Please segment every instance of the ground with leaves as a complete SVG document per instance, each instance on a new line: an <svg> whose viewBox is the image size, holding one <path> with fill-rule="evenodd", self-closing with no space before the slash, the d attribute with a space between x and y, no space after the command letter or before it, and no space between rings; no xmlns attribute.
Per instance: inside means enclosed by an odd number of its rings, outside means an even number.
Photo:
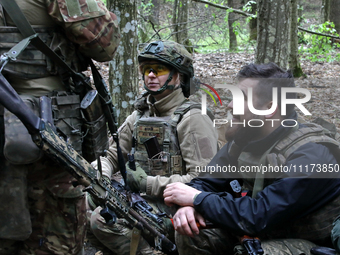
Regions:
<svg viewBox="0 0 340 255"><path fill-rule="evenodd" d="M340 66L340 62L325 63L321 62L312 62L305 60L301 64L303 71L306 76L296 79L296 86L302 88L308 89L311 93L312 99L304 105L312 115L304 117L308 120L314 119L318 117L322 117L328 121L334 123L340 129L340 86L339 82ZM194 65L196 74L200 79L203 82L211 85L225 83L233 83L236 73L245 65L254 61L254 55L245 53L225 54L219 53L205 55L199 54L195 54L195 63ZM211 108L217 116L223 117L224 112L223 108L214 106L211 102ZM229 96L225 96L224 99L229 100ZM226 105L224 101L222 105Z"/></svg>
<svg viewBox="0 0 340 255"><path fill-rule="evenodd" d="M306 109L311 112L312 116L306 116L306 120L314 119L318 117L322 117L328 121L333 123L340 129L340 86L339 82L340 66L340 62L336 61L331 63L317 62L311 62L307 60L303 60L301 64L305 77L296 78L296 86L310 90L312 97L310 101L305 104ZM254 54L246 53L212 53L210 54L194 54L194 61L195 75L199 78L201 82L214 86L214 85L223 83L232 84L236 74L243 66L254 61ZM217 116L222 118L225 111L224 107L215 106L213 102L208 97L208 103L211 109ZM96 63L105 80L107 80L109 70L108 63ZM223 106L226 106L231 97L222 93L222 98ZM195 99L200 100L198 95ZM142 91L142 87L139 89Z"/></svg>
<svg viewBox="0 0 340 255"><path fill-rule="evenodd" d="M306 109L311 112L312 116L305 116L305 119L310 120L320 117L334 124L340 129L340 86L339 82L340 66L340 62L325 63L323 62L311 62L304 59L301 64L304 73L306 77L296 79L296 86L310 90L312 97L310 101L305 104ZM210 54L194 54L194 61L195 75L199 78L201 82L211 85L227 83L228 84L233 84L236 73L241 69L241 67L254 61L254 55L247 53L214 53ZM223 107L215 106L213 102L208 97L208 103L210 108L215 114L215 118L224 118L226 114L226 106L230 99L230 95L222 93L221 97L223 103ZM94 248L91 244L87 243L85 251L85 255L99 255L103 253ZM106 81L108 78L108 72L109 68L107 63L96 63ZM196 96L194 99L200 100L200 96Z"/></svg>

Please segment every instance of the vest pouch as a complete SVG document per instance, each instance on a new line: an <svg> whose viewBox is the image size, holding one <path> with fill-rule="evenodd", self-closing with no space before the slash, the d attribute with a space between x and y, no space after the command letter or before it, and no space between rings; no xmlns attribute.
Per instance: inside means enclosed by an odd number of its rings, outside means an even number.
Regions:
<svg viewBox="0 0 340 255"><path fill-rule="evenodd" d="M166 116L164 117L145 117L139 118L135 124L134 133L137 142L136 145L135 160L140 163L147 174L153 176L159 175L162 176L170 176L174 174L182 174L185 167L182 158L180 154L179 145L176 133L176 128L177 124L174 126L170 125L171 120L171 116ZM157 142L159 145L159 149L155 149ZM153 151L159 152L157 154ZM147 144L151 141L150 145Z"/></svg>
<svg viewBox="0 0 340 255"><path fill-rule="evenodd" d="M50 96L52 103L52 113L55 127L61 131L66 138L67 136L67 142L71 144L73 148L80 154L82 155L82 143L83 139L82 128L83 118L80 109L80 96L76 94L70 93L63 91L54 91Z"/></svg>
<svg viewBox="0 0 340 255"><path fill-rule="evenodd" d="M109 147L108 133L106 124L106 120L104 115L102 115L96 121L92 122L86 122L84 125L85 132L87 132L86 136L84 137L83 148L83 156L87 161L91 162L95 160L98 156L103 155L103 154Z"/></svg>
<svg viewBox="0 0 340 255"><path fill-rule="evenodd" d="M149 172L151 176L157 176L155 175L166 176L170 176L173 174L172 173L169 162L170 156L170 154L163 151L164 152L161 152L157 155L151 159L148 159L148 162Z"/></svg>
<svg viewBox="0 0 340 255"><path fill-rule="evenodd" d="M98 94L97 90L90 90L85 96L81 102L80 107L82 110L85 120L83 127L84 133L85 133L82 150L83 150L83 156L87 161L91 162L95 160L98 156L102 156L105 150L109 149L108 129L107 131L106 119L103 113L101 103Z"/></svg>
<svg viewBox="0 0 340 255"><path fill-rule="evenodd" d="M181 163L183 162L182 157L181 155L173 155L171 158L171 168L173 173L171 174L177 174L182 175L183 164Z"/></svg>
<svg viewBox="0 0 340 255"><path fill-rule="evenodd" d="M0 166L0 176L1 174L0 183L0 204L5 206L0 206L0 239L23 240L27 239L30 235L32 231L31 226L30 213L29 213L27 197L27 184L26 180L27 172L27 165L11 165L8 161L0 159L3 162Z"/></svg>
<svg viewBox="0 0 340 255"><path fill-rule="evenodd" d="M4 111L5 139L4 150L4 155L7 160L12 164L27 164L34 163L42 157L43 153L32 140L31 136L26 128L20 120L13 114L6 109ZM39 117L39 99L31 96L21 96L22 100L26 103L27 107L31 109Z"/></svg>

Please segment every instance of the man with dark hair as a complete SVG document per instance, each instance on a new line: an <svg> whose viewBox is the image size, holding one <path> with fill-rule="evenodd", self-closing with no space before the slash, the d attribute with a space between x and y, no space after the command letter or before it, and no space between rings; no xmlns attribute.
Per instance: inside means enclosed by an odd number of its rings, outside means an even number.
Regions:
<svg viewBox="0 0 340 255"><path fill-rule="evenodd" d="M243 254L242 249L233 251L242 236L247 235L253 245L256 236L262 240L262 247L265 254L309 254L310 250L316 243L320 245L331 245L330 238L332 223L339 213L340 203L340 181L337 174L330 175L334 166L339 167L336 157L339 153L338 143L329 137L321 126L313 124L297 124L294 109L281 109L281 104L275 105L274 96L269 96L275 87L279 91L285 87L294 87L294 81L291 73L283 70L273 63L257 65L252 64L245 67L238 73L238 86L243 92L245 99L244 115L233 115L233 122L246 124L235 129L232 140L221 149L206 167L212 169L225 169L220 172L201 174L187 185L180 183L170 183L164 191L165 203L169 205L176 204L182 206L177 212L173 219L176 232L176 242L180 254ZM197 222L205 228L207 220L219 228L199 230ZM263 124L258 127L250 126L249 121L255 119ZM249 105L253 105L253 109L265 112L262 116L253 114ZM247 190L246 195L241 195L241 184L243 189ZM233 110L233 100L228 107ZM324 167L323 171L316 169L320 166ZM281 114L286 110L286 115Z"/></svg>
<svg viewBox="0 0 340 255"><path fill-rule="evenodd" d="M250 64L242 68L237 75L238 82L245 79L252 78L259 80L258 84L261 98L264 100L272 100L272 88L277 87L275 88L288 87L295 87L293 74L289 71L285 71L272 62L267 64L258 65L254 64ZM291 114L294 110L294 105L287 105L286 112ZM278 89L278 105L281 106L281 89ZM287 93L286 99L287 98L291 99L296 97L296 93Z"/></svg>

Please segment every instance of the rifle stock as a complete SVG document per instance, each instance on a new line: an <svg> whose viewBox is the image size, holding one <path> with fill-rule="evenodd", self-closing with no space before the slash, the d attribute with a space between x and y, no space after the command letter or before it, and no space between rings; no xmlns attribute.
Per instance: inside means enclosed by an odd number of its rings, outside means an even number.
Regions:
<svg viewBox="0 0 340 255"><path fill-rule="evenodd" d="M85 186L84 191L88 192L95 200L97 204L104 208L106 207L113 211L118 217L125 218L132 226L142 230L147 230L157 241L161 243L161 247L157 247L170 254L176 252L176 246L165 236L166 232L160 225L156 224L144 214L135 210L130 205L130 201L121 192L116 189L105 179L101 177L99 171L94 168L80 155L55 132L51 123L46 123L34 114L26 105L0 72L0 103L19 118L32 135L32 139L36 144L40 148L50 157L59 164L73 176L77 179L78 184Z"/></svg>

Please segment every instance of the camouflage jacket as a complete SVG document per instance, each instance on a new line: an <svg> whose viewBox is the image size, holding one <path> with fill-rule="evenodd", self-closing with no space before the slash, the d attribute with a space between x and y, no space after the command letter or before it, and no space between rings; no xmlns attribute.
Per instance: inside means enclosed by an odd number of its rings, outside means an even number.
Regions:
<svg viewBox="0 0 340 255"><path fill-rule="evenodd" d="M16 0L19 7L35 30L44 42L63 58L66 63L78 72L86 69L85 61L79 57L78 52L97 61L108 61L112 59L120 41L120 36L117 18L113 13L109 12L100 0L64 0L60 1L52 0ZM6 65L4 74L12 74L8 77L9 81L19 94L27 94L37 96L44 95L53 90L65 90L59 77L56 76L58 68L42 53L32 46L28 46L26 50L18 56L17 61ZM6 52L23 38L8 15L0 12L0 27L1 31L0 36L3 43L0 48L0 53Z"/></svg>
<svg viewBox="0 0 340 255"><path fill-rule="evenodd" d="M157 175L158 176L148 176L147 181L146 194L156 196L162 196L166 185L173 182L188 182L193 178L197 176L196 167L206 165L217 152L217 134L214 128L211 119L206 115L202 117L200 109L192 109L185 114L177 126L178 139L181 152L186 167L186 171L183 175L175 174L169 177ZM172 93L159 101L153 102L152 96L148 96L147 101L148 109L144 112L144 116L149 116L160 117L171 116L178 107L182 104L185 99L181 89L177 89ZM125 155L131 151L131 141L136 121L138 114L137 110L131 114L121 126L119 130L120 144L122 150ZM102 157L102 166L104 175L109 176L113 173L118 171L117 149L115 144L112 140L107 157ZM96 161L91 164L96 167L97 163Z"/></svg>

